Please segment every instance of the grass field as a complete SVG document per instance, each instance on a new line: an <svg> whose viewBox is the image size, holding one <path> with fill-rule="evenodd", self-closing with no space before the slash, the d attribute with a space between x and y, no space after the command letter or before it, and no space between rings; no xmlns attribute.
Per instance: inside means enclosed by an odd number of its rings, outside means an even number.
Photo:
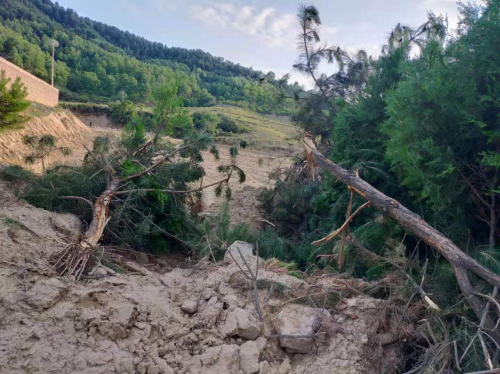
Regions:
<svg viewBox="0 0 500 374"><path fill-rule="evenodd" d="M265 115L243 108L223 104L210 107L193 107L188 109L191 114L198 111L214 114L223 114L235 120L238 124L247 128L251 131L247 133L219 136L216 141L220 143L231 144L239 143L240 140L246 140L252 146L256 148L265 147L289 147L297 144L298 129L293 125L288 117ZM63 106L69 109L90 109L94 108L100 112L110 107L104 104L61 102ZM140 106L138 109L148 113L152 113L153 107Z"/></svg>
<svg viewBox="0 0 500 374"><path fill-rule="evenodd" d="M248 133L217 137L219 142L230 143L242 140L247 140L251 145L256 147L263 146L283 146L297 144L296 138L298 134L298 130L287 117L270 116L257 113L247 109L225 105L219 105L211 107L189 108L190 113L198 111L214 114L223 114L233 119L239 124L244 126L251 131Z"/></svg>

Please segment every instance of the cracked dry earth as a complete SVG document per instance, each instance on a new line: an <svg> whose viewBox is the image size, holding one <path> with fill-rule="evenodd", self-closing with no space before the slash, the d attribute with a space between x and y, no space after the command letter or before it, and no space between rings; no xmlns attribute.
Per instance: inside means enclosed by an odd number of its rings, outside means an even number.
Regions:
<svg viewBox="0 0 500 374"><path fill-rule="evenodd" d="M57 214L38 209L21 202L11 195L4 183L0 186L0 373L62 373L233 374L337 373L342 374L375 373L368 357L373 349L368 331L378 300L362 296L346 299L326 311L287 301L286 293L273 292L265 303L270 287L260 287L259 296L263 307L264 323L258 321L251 287L246 284L238 267L230 257L217 264L201 262L189 269L169 268L161 272L153 272L139 264L127 264L135 272L120 274L106 268L93 269L94 276L77 282L57 277L48 265L48 257L64 246L67 239L80 233L80 223L75 216ZM287 290L305 291L315 280L303 281L283 273L271 271L261 259L259 274L261 284L278 284ZM239 247L249 263L255 265L257 261L248 243L236 242L229 250ZM318 333L318 339L275 338L274 334L294 335ZM328 284L328 278L317 278L321 284Z"/></svg>

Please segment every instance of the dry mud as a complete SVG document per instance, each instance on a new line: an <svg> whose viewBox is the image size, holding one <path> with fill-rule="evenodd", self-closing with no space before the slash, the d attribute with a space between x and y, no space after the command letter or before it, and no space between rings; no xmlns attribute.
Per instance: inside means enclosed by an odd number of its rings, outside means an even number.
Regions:
<svg viewBox="0 0 500 374"><path fill-rule="evenodd" d="M275 272L261 259L258 278L263 286L258 290L262 306L263 322L257 320L252 288L245 280L236 264L230 258L218 264L201 262L187 269L176 268L164 263L151 266L127 262L121 267L134 270L121 273L99 266L85 279L78 282L65 278L58 278L52 271L48 259L81 231L77 217L47 212L18 201L4 184L0 184L0 317L0 373L112 373L247 374L326 373L349 374L381 372L373 360L374 346L371 342L370 328L380 302L365 296L346 298L325 310L289 302L293 295L303 293L315 283L328 284L330 278L301 280L280 272ZM291 343L272 336L278 332L295 335L305 331L316 335L314 339L299 339ZM247 245L242 243L247 261L255 266L256 259ZM268 292L274 284L285 288L286 292ZM305 312L295 313L293 308L304 308ZM318 315L324 315L318 325Z"/></svg>

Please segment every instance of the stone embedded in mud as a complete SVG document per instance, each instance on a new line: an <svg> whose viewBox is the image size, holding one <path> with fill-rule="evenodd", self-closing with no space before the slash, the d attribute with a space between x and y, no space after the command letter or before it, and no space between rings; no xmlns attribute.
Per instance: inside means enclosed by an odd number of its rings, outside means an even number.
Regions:
<svg viewBox="0 0 500 374"><path fill-rule="evenodd" d="M56 215L50 216L50 220L56 230L60 232L69 236L75 236L80 234L81 228L81 223L79 219L75 216L71 214L60 214Z"/></svg>
<svg viewBox="0 0 500 374"><path fill-rule="evenodd" d="M323 320L332 319L328 311L323 311L323 315L319 310L302 305L294 304L288 304L282 309L278 315L275 323L275 327L278 334L289 335L313 335L318 329ZM279 337L280 346L285 349L290 353L308 353L314 345L314 338Z"/></svg>
<svg viewBox="0 0 500 374"><path fill-rule="evenodd" d="M218 301L218 296L212 296L208 302L204 305L202 310L199 314L195 325L196 328L210 328L214 326L220 318L222 314L223 310L223 303ZM202 309L201 305L199 305L199 309Z"/></svg>
<svg viewBox="0 0 500 374"><path fill-rule="evenodd" d="M224 259L225 263L233 263L235 259L239 265L246 271L246 266L241 258L240 253L251 267L253 263L256 259L256 256L253 255L253 245L249 243L242 241L235 241L227 250Z"/></svg>
<svg viewBox="0 0 500 374"><path fill-rule="evenodd" d="M259 365L259 374L271 374L271 368L270 364L266 361L261 361Z"/></svg>
<svg viewBox="0 0 500 374"><path fill-rule="evenodd" d="M27 297L26 302L33 307L38 310L44 310L49 308L58 302L61 298L66 290L66 286L59 280L55 278L48 279L43 279L35 283L35 285L27 292L26 297Z"/></svg>
<svg viewBox="0 0 500 374"><path fill-rule="evenodd" d="M246 374L254 374L259 372L259 357L260 353L256 341L248 341L240 346L240 353L239 351L240 359L240 367L242 371Z"/></svg>
<svg viewBox="0 0 500 374"><path fill-rule="evenodd" d="M198 305L199 304L195 301L191 300L188 300L184 301L181 307L181 310L186 313L191 314L195 313L197 309Z"/></svg>
<svg viewBox="0 0 500 374"><path fill-rule="evenodd" d="M211 288L208 287L203 290L201 297L204 300L208 300L212 298L217 293Z"/></svg>
<svg viewBox="0 0 500 374"><path fill-rule="evenodd" d="M266 347L267 345L267 340L265 337L261 336L255 340L255 341L257 345L259 352L260 353L262 353Z"/></svg>
<svg viewBox="0 0 500 374"><path fill-rule="evenodd" d="M225 323L223 327L223 333L227 336L238 336L249 340L253 340L259 336L261 331L261 326L257 319L245 310L238 308L234 308L234 310L230 312L226 319Z"/></svg>
<svg viewBox="0 0 500 374"><path fill-rule="evenodd" d="M280 366L279 370L279 374L288 374L292 369L292 367L290 361L288 357L287 356Z"/></svg>
<svg viewBox="0 0 500 374"><path fill-rule="evenodd" d="M239 352L240 348L236 345L228 345L226 344L209 348L202 354L194 357L195 361L199 360L199 364L194 364L191 371L192 373L201 374L219 374L240 373L240 363Z"/></svg>
<svg viewBox="0 0 500 374"><path fill-rule="evenodd" d="M130 326L133 322L134 318L138 315L137 308L133 304L127 303L117 303L112 305L114 310L109 317L110 322L124 326Z"/></svg>
<svg viewBox="0 0 500 374"><path fill-rule="evenodd" d="M241 307L243 303L242 303L239 301L237 296L233 294L228 294L230 295L225 295L222 300L227 306L232 306Z"/></svg>

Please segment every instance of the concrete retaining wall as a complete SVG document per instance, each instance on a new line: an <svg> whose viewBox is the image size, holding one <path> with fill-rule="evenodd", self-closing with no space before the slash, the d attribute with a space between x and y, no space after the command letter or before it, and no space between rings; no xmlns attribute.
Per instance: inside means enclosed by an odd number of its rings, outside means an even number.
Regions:
<svg viewBox="0 0 500 374"><path fill-rule="evenodd" d="M22 83L26 86L28 93L27 100L55 108L58 104L59 98L59 90L37 77L27 72L21 68L0 57L0 70L5 71L6 77L11 79L11 84L18 77L20 78Z"/></svg>

